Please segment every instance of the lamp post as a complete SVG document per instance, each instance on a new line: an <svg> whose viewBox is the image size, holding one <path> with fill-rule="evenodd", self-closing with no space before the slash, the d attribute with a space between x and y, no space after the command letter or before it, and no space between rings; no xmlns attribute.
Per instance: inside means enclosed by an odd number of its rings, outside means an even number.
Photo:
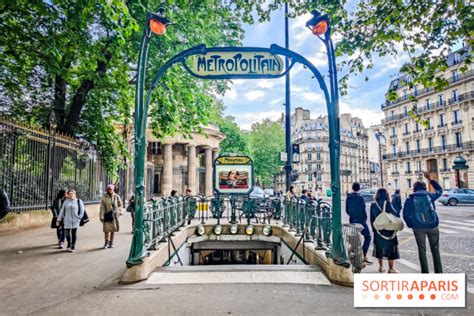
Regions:
<svg viewBox="0 0 474 316"><path fill-rule="evenodd" d="M147 103L144 103L144 95L145 77L149 45L153 33L159 36L164 35L166 31L166 26L171 22L163 16L163 12L161 9L156 13L148 13L146 17L145 27L141 42L137 71L137 79L135 97L135 118L134 122L135 134L135 153L134 162L136 166L135 171L135 219L132 243L127 263L129 265L141 263L146 252L146 250L143 245L143 218L145 201L144 198L145 157L146 151L146 129Z"/></svg>
<svg viewBox="0 0 474 316"><path fill-rule="evenodd" d="M454 164L452 168L455 170L455 174L456 184L457 188L461 188L463 186L461 185L460 172L462 170L467 170L469 167L465 158L458 156L453 162Z"/></svg>
<svg viewBox="0 0 474 316"><path fill-rule="evenodd" d="M339 98L337 74L334 49L331 37L331 25L328 15L322 15L316 10L312 10L313 17L306 22L306 27L323 42L326 48L329 70L330 92L330 98L331 102L328 105L329 141L329 145L331 173L331 180L333 216L333 223L332 227L333 241L329 254L333 258L336 263L348 266L348 260L344 250L344 245L342 235L341 206L340 171L340 134L339 111Z"/></svg>
<svg viewBox="0 0 474 316"><path fill-rule="evenodd" d="M292 181L291 177L292 165L292 157L291 134L291 116L290 93L290 75L288 70L290 62L288 57L286 57L285 62L285 66L287 71L285 77L285 138L286 146L287 160L285 166L286 191L287 193L290 189ZM288 17L288 3L285 3L285 48L289 50L289 40Z"/></svg>
<svg viewBox="0 0 474 316"><path fill-rule="evenodd" d="M379 130L375 130L376 133L375 136L378 142L379 146L379 163L380 181L380 187L384 187L383 168L383 159L381 142L381 138L385 138L384 139L386 143L386 139L384 135Z"/></svg>

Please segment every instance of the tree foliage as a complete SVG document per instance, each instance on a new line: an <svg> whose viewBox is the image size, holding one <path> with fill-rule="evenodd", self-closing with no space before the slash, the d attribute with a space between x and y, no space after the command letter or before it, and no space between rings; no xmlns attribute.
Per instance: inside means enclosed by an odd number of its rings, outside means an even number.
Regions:
<svg viewBox="0 0 474 316"><path fill-rule="evenodd" d="M255 173L259 183L265 187L270 187L273 183L274 176L280 173L280 167L284 164L279 159L279 153L285 151L285 141L284 130L279 122L271 121L270 119L266 119L259 123L254 123L248 135L248 142L250 154L254 162Z"/></svg>

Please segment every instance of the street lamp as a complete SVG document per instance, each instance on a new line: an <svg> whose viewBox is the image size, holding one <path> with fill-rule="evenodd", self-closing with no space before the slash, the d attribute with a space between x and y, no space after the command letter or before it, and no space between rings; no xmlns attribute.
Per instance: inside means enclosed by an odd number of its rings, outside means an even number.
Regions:
<svg viewBox="0 0 474 316"><path fill-rule="evenodd" d="M336 263L346 266L350 265L344 250L344 242L342 236L341 205L340 172L340 134L339 111L339 98L337 76L334 47L331 37L331 25L328 15L323 15L317 10L311 11L313 17L306 22L306 27L323 42L326 48L329 68L330 90L330 102L328 106L329 140L329 145L331 172L331 182L333 213L333 225L332 227L333 241L329 254L333 258Z"/></svg>
<svg viewBox="0 0 474 316"><path fill-rule="evenodd" d="M52 165L51 161L53 156L51 152L52 144L51 144L54 136L54 132L57 127L56 116L53 110L50 114L48 122L48 140L47 163L47 175L45 183L45 205L48 210L49 204L52 199L50 199L51 192L50 191L50 183L52 192L53 181L51 166Z"/></svg>
<svg viewBox="0 0 474 316"><path fill-rule="evenodd" d="M167 25L171 23L163 14L163 8L156 13L148 13L146 17L145 27L141 42L137 71L137 78L135 98L135 121L134 125L135 131L135 204L135 219L132 243L127 264L130 265L141 263L146 252L146 250L143 245L143 218L144 208L145 170L146 136L146 129L147 103L144 102L144 95L145 77L148 55L148 51L152 33L161 36L165 34Z"/></svg>
<svg viewBox="0 0 474 316"><path fill-rule="evenodd" d="M382 132L381 133L378 129L374 131L376 132L375 136L379 144L379 164L380 180L380 187L384 187L383 168L383 159L382 155L381 138L385 138L384 139L386 143L386 139Z"/></svg>
<svg viewBox="0 0 474 316"><path fill-rule="evenodd" d="M455 170L455 174L456 184L457 188L461 188L461 184L460 173L461 170L467 170L469 167L465 158L458 156L453 162L454 164L452 168Z"/></svg>

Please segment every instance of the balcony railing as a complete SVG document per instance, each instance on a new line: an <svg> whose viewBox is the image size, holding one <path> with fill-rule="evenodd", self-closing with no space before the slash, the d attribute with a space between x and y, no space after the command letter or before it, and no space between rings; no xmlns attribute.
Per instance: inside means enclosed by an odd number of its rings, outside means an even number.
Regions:
<svg viewBox="0 0 474 316"><path fill-rule="evenodd" d="M470 70L470 71L464 73L460 75L453 76L449 78L448 77L448 82L450 85L463 80L474 76L474 70ZM395 105L404 101L406 101L410 98L410 94L405 96L399 97L397 100L393 101L387 101L380 106L382 110L393 105ZM425 88L423 89L419 90L412 96L418 97L434 91L434 88Z"/></svg>
<svg viewBox="0 0 474 316"><path fill-rule="evenodd" d="M404 151L383 155L383 160L394 160L398 158L418 157L423 156L428 156L440 153L446 153L457 152L465 150L466 151L474 150L474 141L469 141L471 142L467 142L460 144L453 144L445 146L439 146L430 148L426 148L419 150Z"/></svg>

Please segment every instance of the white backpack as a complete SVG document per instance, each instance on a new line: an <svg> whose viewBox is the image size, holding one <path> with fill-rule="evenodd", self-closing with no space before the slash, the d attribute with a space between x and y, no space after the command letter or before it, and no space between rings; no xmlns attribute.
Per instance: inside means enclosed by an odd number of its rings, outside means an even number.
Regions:
<svg viewBox="0 0 474 316"><path fill-rule="evenodd" d="M393 239L396 235L398 231L402 231L404 227L403 221L399 218L388 212L386 210L387 201L385 201L382 210L376 201L375 203L381 212L374 221L373 225L379 235L383 238L387 240ZM379 230L384 230L395 231L390 237L383 236L385 235L380 234Z"/></svg>

